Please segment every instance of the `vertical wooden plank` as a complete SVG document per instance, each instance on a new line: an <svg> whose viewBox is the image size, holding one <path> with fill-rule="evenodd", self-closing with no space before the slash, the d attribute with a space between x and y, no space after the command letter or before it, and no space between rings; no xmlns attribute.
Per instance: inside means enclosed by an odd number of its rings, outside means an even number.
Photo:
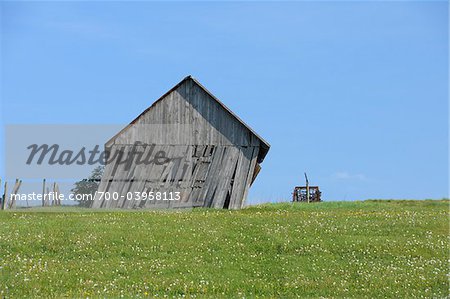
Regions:
<svg viewBox="0 0 450 299"><path fill-rule="evenodd" d="M231 185L231 181L233 173L235 172L239 156L239 149L235 147L228 147L227 156L223 159L221 167L221 172L219 177L217 189L216 193L213 199L212 207L217 208L223 208L227 193Z"/></svg>
<svg viewBox="0 0 450 299"><path fill-rule="evenodd" d="M253 147L241 147L240 152L238 166L235 174L233 186L230 199L230 203L229 208L232 209L236 209L240 208L243 198L246 185L246 182L254 149Z"/></svg>
<svg viewBox="0 0 450 299"><path fill-rule="evenodd" d="M253 174L255 168L256 162L257 164L257 159L259 152L259 147L254 147L254 148L250 165L246 180L244 192L240 206L235 207L238 208L242 208L245 204L250 186L252 182Z"/></svg>
<svg viewBox="0 0 450 299"><path fill-rule="evenodd" d="M209 171L204 186L200 191L199 200L203 202L203 207L211 207L214 197L218 183L218 180L220 180L220 166L222 162L223 156L226 155L227 148L224 146L218 146L215 151Z"/></svg>

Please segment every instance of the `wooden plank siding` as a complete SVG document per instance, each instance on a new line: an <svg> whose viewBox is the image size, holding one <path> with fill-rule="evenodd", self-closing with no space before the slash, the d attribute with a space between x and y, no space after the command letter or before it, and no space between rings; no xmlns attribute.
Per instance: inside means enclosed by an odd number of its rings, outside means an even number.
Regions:
<svg viewBox="0 0 450 299"><path fill-rule="evenodd" d="M192 77L187 77L146 110L130 124L105 144L111 156L121 151L126 155L141 152L143 157L154 155L158 152L163 152L170 159L161 165L154 163L120 163L116 160L107 164L98 191L112 193L116 192L119 196L118 200L100 200L99 193L92 204L92 208L161 208L206 207L238 209L242 207L254 177L255 165L261 163L270 146ZM127 193L150 192L180 192L181 200L177 201L137 200L127 200Z"/></svg>

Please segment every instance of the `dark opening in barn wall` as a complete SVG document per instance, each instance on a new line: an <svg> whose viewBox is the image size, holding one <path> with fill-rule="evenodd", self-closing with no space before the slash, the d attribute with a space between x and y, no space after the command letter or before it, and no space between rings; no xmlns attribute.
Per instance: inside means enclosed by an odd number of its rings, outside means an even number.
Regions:
<svg viewBox="0 0 450 299"><path fill-rule="evenodd" d="M161 208L206 207L236 209L242 208L249 190L271 145L265 141L192 77L188 76L170 90L142 113L126 127L108 141L105 145L111 153L122 151L127 155L137 152L144 156L162 152L168 157L167 163L138 164L134 159L132 163L120 163L114 160L107 164L97 194L116 193L118 200L107 200L97 195L91 207L98 208ZM132 193L140 194L146 192L180 192L180 200L157 200L146 198L138 199L128 195Z"/></svg>

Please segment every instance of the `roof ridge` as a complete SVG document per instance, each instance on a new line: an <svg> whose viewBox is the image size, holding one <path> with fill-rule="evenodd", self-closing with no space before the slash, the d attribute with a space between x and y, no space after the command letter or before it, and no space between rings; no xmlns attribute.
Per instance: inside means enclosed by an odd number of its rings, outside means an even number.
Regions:
<svg viewBox="0 0 450 299"><path fill-rule="evenodd" d="M196 79L192 75L188 75L179 82L161 96L147 108L135 118L126 126L106 142L105 145L109 144L130 127L143 115L169 94L178 88L181 84L190 79L203 90L213 99L245 127L254 135L267 147L267 152L271 145L266 141L258 134L238 116L205 87Z"/></svg>

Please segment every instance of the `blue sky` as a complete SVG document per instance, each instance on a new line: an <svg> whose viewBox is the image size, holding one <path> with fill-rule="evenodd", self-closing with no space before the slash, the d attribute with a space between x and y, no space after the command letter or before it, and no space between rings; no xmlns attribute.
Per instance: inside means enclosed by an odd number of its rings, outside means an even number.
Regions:
<svg viewBox="0 0 450 299"><path fill-rule="evenodd" d="M304 184L303 172L307 171L311 183L321 185L325 200L354 200L372 198L440 198L448 196L448 82L448 2L362 2L166 2L1 2L1 76L2 124L126 124L186 75L193 75L272 145L261 172L249 195L250 202L289 200L293 186Z"/></svg>

